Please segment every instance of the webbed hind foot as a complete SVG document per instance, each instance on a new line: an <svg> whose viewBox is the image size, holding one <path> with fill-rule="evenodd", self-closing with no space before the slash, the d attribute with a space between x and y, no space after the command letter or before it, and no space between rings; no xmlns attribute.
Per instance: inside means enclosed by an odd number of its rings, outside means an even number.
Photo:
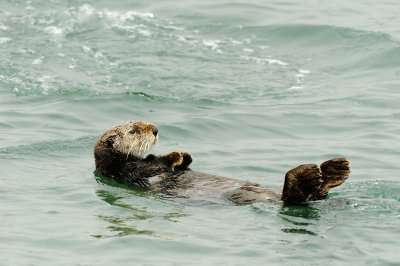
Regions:
<svg viewBox="0 0 400 266"><path fill-rule="evenodd" d="M337 158L323 162L320 167L322 174L323 184L321 185L321 189L317 191L313 196L312 200L325 199L329 191L329 190L342 184L348 177L350 173L350 163L347 159L343 158Z"/></svg>
<svg viewBox="0 0 400 266"><path fill-rule="evenodd" d="M305 164L292 169L286 173L284 186L281 199L286 203L294 204L312 200L324 199L327 195L330 189L340 185L347 179L350 172L349 161L344 158L336 158L322 163L320 167L315 164Z"/></svg>
<svg viewBox="0 0 400 266"><path fill-rule="evenodd" d="M314 164L304 164L306 165L301 165L292 169L287 172L285 177L285 181L282 194L282 200L286 203L300 203L308 200L312 197L314 192L320 189L323 182L322 178L322 174L318 165Z"/></svg>

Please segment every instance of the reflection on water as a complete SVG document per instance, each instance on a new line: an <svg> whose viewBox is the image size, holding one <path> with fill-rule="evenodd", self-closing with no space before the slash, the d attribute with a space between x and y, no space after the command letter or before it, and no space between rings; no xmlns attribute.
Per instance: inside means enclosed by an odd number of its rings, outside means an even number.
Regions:
<svg viewBox="0 0 400 266"><path fill-rule="evenodd" d="M147 213L145 209L142 209L136 208L130 205L123 202L121 201L125 198L122 196L118 196L113 194L113 193L103 190L97 190L96 193L103 200L111 205L129 209L135 212L133 214L137 220L144 220L152 217Z"/></svg>
<svg viewBox="0 0 400 266"><path fill-rule="evenodd" d="M288 233L301 234L318 235L317 233L312 231L311 228L314 224L313 222L320 219L319 209L315 208L308 204L303 205L299 205L293 206L282 205L278 213L278 217L282 219L287 228L282 229L283 232Z"/></svg>
<svg viewBox="0 0 400 266"><path fill-rule="evenodd" d="M115 233L117 234L105 235L93 235L98 238L107 237L135 235L146 235L157 236L166 235L166 232L157 232L151 229L137 229L141 227L148 227L152 225L150 222L158 220L162 220L164 222L178 222L177 218L187 216L182 211L183 206L175 205L173 201L160 197L148 191L131 189L124 185L95 173L96 180L101 184L107 184L104 188L96 191L96 195L105 202L113 206L123 208L122 214L112 215L114 216L100 214L96 216L101 220L110 224L107 228L111 233ZM151 211L152 209L163 210L163 212ZM159 205L162 204L162 208L151 205ZM115 188L122 188L122 190L115 190Z"/></svg>
<svg viewBox="0 0 400 266"><path fill-rule="evenodd" d="M130 215L126 216L117 215L113 216L103 215L96 215L99 219L106 222L110 224L107 228L110 232L114 232L117 234L107 235L96 235L94 236L100 238L103 237L121 236L134 235L154 235L154 231L145 229L140 231L135 224L135 220L136 221L144 220L152 218L152 215L143 208L136 208L130 205L123 202L124 197L115 195L114 193L103 190L97 190L96 193L100 198L106 202L111 205L120 207L131 210L132 212Z"/></svg>
<svg viewBox="0 0 400 266"><path fill-rule="evenodd" d="M288 233L318 235L318 233L313 231L314 229L314 225L320 223L319 220L329 219L325 216L330 212L345 208L349 208L350 204L350 200L341 197L337 197L320 201L310 202L299 205L294 206L282 205L278 213L278 217L283 221L287 228L282 229L283 232Z"/></svg>
<svg viewBox="0 0 400 266"><path fill-rule="evenodd" d="M316 236L319 235L309 230L300 228L285 228L281 230L286 233L303 234L314 235Z"/></svg>
<svg viewBox="0 0 400 266"><path fill-rule="evenodd" d="M96 182L102 185L114 187L126 188L130 188L127 185L120 183L113 179L103 176L96 171L93 172ZM139 186L137 186L133 185L135 189L134 191L147 191L145 190Z"/></svg>
<svg viewBox="0 0 400 266"><path fill-rule="evenodd" d="M133 225L126 224L135 218L129 217L124 218L112 216L98 215L97 217L102 220L111 224L111 225L106 228L112 232L116 232L116 235L93 235L93 236L98 238L109 237L117 236L138 235L155 235L153 230L140 230L138 229Z"/></svg>
<svg viewBox="0 0 400 266"><path fill-rule="evenodd" d="M320 216L317 209L312 206L313 205L307 204L303 204L305 205L301 205L289 206L283 205L279 212L281 218L283 215L291 217L294 219L298 218L302 218L308 220L319 220ZM307 225L310 223L305 223L294 221L296 225Z"/></svg>

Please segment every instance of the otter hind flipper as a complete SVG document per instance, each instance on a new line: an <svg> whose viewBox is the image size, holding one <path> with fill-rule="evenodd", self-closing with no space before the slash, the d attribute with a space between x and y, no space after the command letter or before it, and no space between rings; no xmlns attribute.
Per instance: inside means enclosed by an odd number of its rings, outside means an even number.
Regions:
<svg viewBox="0 0 400 266"><path fill-rule="evenodd" d="M315 164L305 164L294 168L290 170L286 173L284 186L281 199L286 203L300 203L311 199L316 191L319 191L323 183L322 174L320 168Z"/></svg>
<svg viewBox="0 0 400 266"><path fill-rule="evenodd" d="M350 173L350 162L345 158L337 158L326 161L320 165L320 170L321 168L323 182L320 189L314 194L313 199L322 199L326 198L327 194L328 194L329 190L342 184L348 177Z"/></svg>
<svg viewBox="0 0 400 266"><path fill-rule="evenodd" d="M286 173L284 186L281 199L286 203L294 204L312 200L325 199L330 189L331 189L342 184L348 177L350 173L349 162L346 158L335 158L322 163L319 167L314 164L305 164L292 169Z"/></svg>

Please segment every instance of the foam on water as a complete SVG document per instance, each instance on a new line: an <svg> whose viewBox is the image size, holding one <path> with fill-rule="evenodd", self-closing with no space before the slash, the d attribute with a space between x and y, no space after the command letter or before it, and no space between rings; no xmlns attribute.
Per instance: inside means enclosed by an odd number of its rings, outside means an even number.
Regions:
<svg viewBox="0 0 400 266"><path fill-rule="evenodd" d="M128 35L128 39L120 41L130 43L135 47L147 46L152 43L157 44L159 38L164 39L165 45L171 47L178 46L183 52L187 51L190 59L190 50L197 49L200 61L210 53L214 54L217 60L227 60L226 56L221 55L226 51L242 50L246 55L237 54L234 58L229 58L228 63L240 59L245 59L250 63L276 65L284 67L289 64L284 61L260 54L261 49L252 46L250 37L238 41L231 38L221 39L206 39L196 30L186 30L182 27L172 26L175 22L162 19L157 19L153 13L132 11L118 12L105 9L101 10L96 9L90 5L86 4L81 6L66 8L61 12L51 12L43 14L35 9L31 10L31 14L17 18L20 25L25 25L28 19L33 26L32 30L43 31L49 34L33 41L37 43L47 42L49 47L58 55L62 54L61 58L54 57L50 52L33 51L22 54L26 59L30 59L33 65L40 65L47 68L50 73L55 70L47 67L57 63L61 72L54 73L54 80L60 80L50 87L45 84L43 80L36 78L36 71L29 71L32 73L22 73L22 65L17 74L23 76L27 75L31 76L29 83L25 82L13 84L14 74L12 79L4 76L3 80L19 94L25 94L40 93L45 94L54 93L59 94L62 83L75 81L73 75L86 75L86 79L94 75L93 71L86 70L89 65L83 65L77 58L82 57L82 52L92 57L92 62L98 70L97 72L104 77L103 82L109 83L111 75L121 81L114 91L121 92L127 87L126 80L126 75L118 75L117 71L127 62L120 56L108 59L106 54L115 53L111 47L102 47L100 43L90 41L91 35L96 38L98 32L105 31L109 38ZM69 39L86 31L86 39L90 40L81 44L82 50L76 50L74 46L69 47ZM193 90L187 90L187 85L180 88L175 89L183 97L191 97ZM97 92L109 92L108 88L97 86L89 86L85 83L84 87L91 88ZM158 94L158 90L149 84L148 89L151 94ZM139 56L147 53L146 50L140 49L135 52ZM164 80L156 81L156 86L161 82L167 85ZM64 80L67 76L71 76L70 80ZM249 50L253 56L248 56ZM233 91L227 91L231 96ZM10 16L9 21L15 18ZM202 98L206 95L197 95ZM65 50L70 50L66 55ZM170 64L168 59L165 64ZM174 72L171 65L170 71ZM241 72L241 67L236 71ZM172 81L180 77L176 76ZM286 68L281 71L287 72ZM71 73L66 75L62 72ZM287 88L293 87L288 84ZM101 81L94 83L98 85ZM116 53L121 54L122 50ZM153 36L153 32L158 33Z"/></svg>
<svg viewBox="0 0 400 266"><path fill-rule="evenodd" d="M5 37L1 37L0 40L0 45L3 44L5 44L13 40L10 38Z"/></svg>

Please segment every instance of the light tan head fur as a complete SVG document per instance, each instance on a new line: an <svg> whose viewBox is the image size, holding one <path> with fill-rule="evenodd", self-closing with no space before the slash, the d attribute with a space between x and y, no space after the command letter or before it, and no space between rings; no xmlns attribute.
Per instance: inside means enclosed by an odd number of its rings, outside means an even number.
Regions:
<svg viewBox="0 0 400 266"><path fill-rule="evenodd" d="M145 156L156 143L158 140L158 131L157 127L153 124L139 121L129 121L121 124L110 129L101 136L98 141L98 144L102 143L103 145L107 145L112 146L115 150L120 152L129 156L129 155L141 158Z"/></svg>

